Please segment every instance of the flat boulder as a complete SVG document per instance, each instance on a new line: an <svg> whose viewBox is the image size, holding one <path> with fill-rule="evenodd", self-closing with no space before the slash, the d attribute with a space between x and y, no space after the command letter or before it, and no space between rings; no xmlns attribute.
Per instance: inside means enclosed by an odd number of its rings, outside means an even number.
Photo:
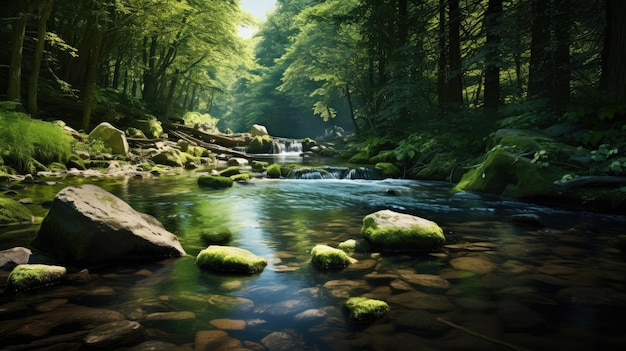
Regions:
<svg viewBox="0 0 626 351"><path fill-rule="evenodd" d="M176 236L165 229L157 219L149 215L136 211L128 204L114 195L95 185L83 185L79 187L66 187L56 195L33 243L33 247L52 255L60 260L81 263L104 263L121 258L149 258L178 257L186 254Z"/></svg>
<svg viewBox="0 0 626 351"><path fill-rule="evenodd" d="M250 134L254 137L255 136L269 136L269 134L265 126L256 124L253 124L250 130Z"/></svg>
<svg viewBox="0 0 626 351"><path fill-rule="evenodd" d="M203 269L216 272L238 273L251 274L262 272L267 264L267 260L247 250L235 247L215 245L212 245L199 252L195 262L197 266Z"/></svg>
<svg viewBox="0 0 626 351"><path fill-rule="evenodd" d="M364 217L361 232L364 238L368 240L373 247L381 249L385 251L430 251L440 248L445 242L445 237L441 228L434 222L420 217L399 213L389 210L381 210Z"/></svg>
<svg viewBox="0 0 626 351"><path fill-rule="evenodd" d="M124 131L118 129L113 126L107 122L103 122L94 128L91 132L88 137L89 140L101 140L104 144L104 146L111 148L112 152L116 154L127 155L129 151L129 146Z"/></svg>

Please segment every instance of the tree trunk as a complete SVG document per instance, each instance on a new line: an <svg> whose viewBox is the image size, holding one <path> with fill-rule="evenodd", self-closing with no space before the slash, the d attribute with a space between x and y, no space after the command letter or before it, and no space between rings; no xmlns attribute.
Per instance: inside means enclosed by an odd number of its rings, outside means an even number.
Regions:
<svg viewBox="0 0 626 351"><path fill-rule="evenodd" d="M456 108L460 107L463 103L462 67L460 43L460 34L461 14L459 6L459 0L449 0L449 19L448 23L449 37L449 68L448 95L450 107Z"/></svg>
<svg viewBox="0 0 626 351"><path fill-rule="evenodd" d="M39 19L36 45L32 65L31 75L29 81L27 110L32 114L36 114L37 110L38 86L38 81L45 43L46 28L47 22L53 8L54 0L49 0L40 4L38 9L39 15Z"/></svg>
<svg viewBox="0 0 626 351"><path fill-rule="evenodd" d="M607 24L604 35L604 48L602 54L602 70L600 82L600 89L605 92L611 101L620 102L626 101L626 63L626 2L622 0L606 0L606 16Z"/></svg>
<svg viewBox="0 0 626 351"><path fill-rule="evenodd" d="M101 47L102 45L103 33L96 25L93 29L95 32L93 36L94 40L88 53L88 64L85 84L84 105L82 120L81 126L83 130L88 131L91 123L91 114L96 104L95 93L98 70L100 63Z"/></svg>
<svg viewBox="0 0 626 351"><path fill-rule="evenodd" d="M555 51L553 55L554 65L554 72L550 97L552 105L562 109L568 105L570 98L570 80L571 76L570 59L570 35L571 19L570 21L571 4L569 0L554 0L554 5L552 22L554 30L556 45Z"/></svg>
<svg viewBox="0 0 626 351"><path fill-rule="evenodd" d="M12 41L10 59L8 87L8 100L13 101L21 101L21 76L23 49L23 44L27 19L24 14L18 13L18 18L13 20L13 29L11 41Z"/></svg>
<svg viewBox="0 0 626 351"><path fill-rule="evenodd" d="M528 92L528 98L533 99L543 99L548 97L552 74L552 63L550 51L550 30L549 1L545 0L532 0L532 17L533 19L531 33L531 51L529 71Z"/></svg>
<svg viewBox="0 0 626 351"><path fill-rule="evenodd" d="M502 0L489 0L488 7L485 14L486 42L485 46L486 52L485 59L486 61L484 87L484 108L488 110L497 111L501 102L500 79L500 66L501 62L500 55L500 46L501 42L500 31L500 19L503 11Z"/></svg>
<svg viewBox="0 0 626 351"><path fill-rule="evenodd" d="M437 84L438 100L440 111L442 111L447 100L446 94L447 70L447 61L448 63L446 45L446 7L445 0L439 0L439 14L438 37L438 44L439 56L438 61Z"/></svg>
<svg viewBox="0 0 626 351"><path fill-rule="evenodd" d="M166 101L165 113L164 116L166 125L168 123L172 113L173 103L173 98L176 85L178 81L179 72L178 68L172 77L167 96Z"/></svg>

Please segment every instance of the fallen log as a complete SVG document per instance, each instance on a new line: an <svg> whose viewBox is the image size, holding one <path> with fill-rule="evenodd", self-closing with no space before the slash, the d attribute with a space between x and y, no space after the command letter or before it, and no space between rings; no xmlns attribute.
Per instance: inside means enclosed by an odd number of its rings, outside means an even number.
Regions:
<svg viewBox="0 0 626 351"><path fill-rule="evenodd" d="M626 177L618 176L582 176L570 180L564 181L557 181L553 182L553 186L562 191L566 191L574 189L584 188L591 187L620 187L626 185Z"/></svg>
<svg viewBox="0 0 626 351"><path fill-rule="evenodd" d="M192 136L195 138L211 144L215 144L229 148L241 146L247 146L250 141L249 137L244 134L238 134L232 135L208 133L191 127L178 124L175 124L170 126L171 131L177 131L185 133L187 135Z"/></svg>
<svg viewBox="0 0 626 351"><path fill-rule="evenodd" d="M213 152L218 153L223 153L248 159L252 158L247 153L238 151L216 144L212 143L208 143L202 140L197 139L182 132L173 130L169 132L174 136L207 149Z"/></svg>

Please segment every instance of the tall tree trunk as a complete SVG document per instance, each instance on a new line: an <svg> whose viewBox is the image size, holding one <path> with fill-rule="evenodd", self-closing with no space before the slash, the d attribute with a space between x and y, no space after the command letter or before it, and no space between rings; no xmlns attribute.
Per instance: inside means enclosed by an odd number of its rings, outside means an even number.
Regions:
<svg viewBox="0 0 626 351"><path fill-rule="evenodd" d="M168 123L172 113L173 103L173 99L175 88L179 78L179 70L177 69L172 77L167 96L166 101L165 113L164 115L166 125Z"/></svg>
<svg viewBox="0 0 626 351"><path fill-rule="evenodd" d="M439 0L439 14L438 37L438 47L439 53L437 79L437 88L439 108L442 112L447 99L446 95L447 89L446 90L447 75L447 64L448 62L446 46L447 41L446 32L446 0Z"/></svg>
<svg viewBox="0 0 626 351"><path fill-rule="evenodd" d="M144 37L144 44L143 61L146 68L144 72L143 81L143 85L142 98L145 102L151 100L154 94L155 86L155 69L156 59L157 39L155 35L151 38ZM149 41L149 48L148 45L148 40Z"/></svg>
<svg viewBox="0 0 626 351"><path fill-rule="evenodd" d="M39 10L38 8L39 17L37 37L36 45L32 65L31 73L29 81L27 109L32 114L37 113L38 82L45 43L46 27L48 19L52 11L54 3L54 0L48 0L39 4Z"/></svg>
<svg viewBox="0 0 626 351"><path fill-rule="evenodd" d="M460 34L461 14L459 6L459 0L449 0L449 19L448 23L449 37L449 69L448 92L448 96L451 107L456 108L460 107L463 103L462 66L462 62L460 46Z"/></svg>
<svg viewBox="0 0 626 351"><path fill-rule="evenodd" d="M488 7L485 14L486 42L485 46L486 50L485 60L486 60L484 87L484 105L485 109L495 111L499 108L501 102L500 79L500 63L501 65L500 52L501 37L500 34L500 19L503 11L502 0L489 0Z"/></svg>
<svg viewBox="0 0 626 351"><path fill-rule="evenodd" d="M96 25L93 30L95 31L91 48L88 52L88 62L85 86L84 103L81 127L85 131L89 130L91 122L91 113L96 104L95 94L97 75L98 77L98 69L100 65L101 47L102 47L103 33Z"/></svg>
<svg viewBox="0 0 626 351"><path fill-rule="evenodd" d="M550 19L549 10L550 0L532 0L532 17L531 42L531 51L529 71L528 92L528 98L533 99L542 99L547 98L549 93L552 74L552 60L550 52Z"/></svg>
<svg viewBox="0 0 626 351"><path fill-rule="evenodd" d="M613 101L620 102L626 101L626 2L622 0L606 0L606 18L607 24L604 35L604 48L602 54L602 70L600 82L600 87L602 91L606 92L608 97Z"/></svg>
<svg viewBox="0 0 626 351"><path fill-rule="evenodd" d="M571 2L568 0L554 0L554 5L552 21L556 44L555 51L553 55L554 67L554 71L550 95L551 101L551 105L561 109L569 103L570 97L570 82L571 78L570 59L570 50Z"/></svg>
<svg viewBox="0 0 626 351"><path fill-rule="evenodd" d="M360 130L354 114L353 102L352 101L350 90L348 85L345 86L346 95L349 107L351 120L353 123L355 130L356 133L359 134Z"/></svg>
<svg viewBox="0 0 626 351"><path fill-rule="evenodd" d="M13 29L11 41L12 41L11 48L9 73L8 84L8 100L13 101L21 101L21 77L23 48L23 44L27 19L25 15L26 14L18 13L17 18L13 20Z"/></svg>
<svg viewBox="0 0 626 351"><path fill-rule="evenodd" d="M118 89L121 71L121 67L122 55L118 52L115 63L114 67L113 76L111 87L114 89Z"/></svg>

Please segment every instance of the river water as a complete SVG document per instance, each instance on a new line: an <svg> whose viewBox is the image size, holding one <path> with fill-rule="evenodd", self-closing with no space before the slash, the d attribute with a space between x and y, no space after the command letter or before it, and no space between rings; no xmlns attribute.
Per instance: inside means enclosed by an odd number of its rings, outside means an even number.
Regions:
<svg viewBox="0 0 626 351"><path fill-rule="evenodd" d="M612 237L624 233L626 217L564 210L525 203L489 199L469 194L450 195L448 183L401 180L280 180L258 179L220 191L198 187L195 174L190 173L184 176L142 179L94 180L76 179L48 186L36 185L18 192L20 197L33 198L32 211L42 217L46 210L39 204L70 183L94 182L126 201L137 210L157 217L168 230L176 234L190 256L141 265L119 264L89 271L89 278L22 295L0 297L0 308L18 302L27 305L26 315L37 315L43 306L76 305L114 310L142 324L147 330L144 340L163 340L188 350L196 348L208 331L222 330L219 336L228 342L212 348L218 350L233 344L249 350L525 350L617 350L626 346L623 329L626 312L626 256L611 246ZM317 244L336 246L347 239L359 239L363 216L384 208L435 220L444 230L447 245L439 252L414 254L369 252L353 254L358 261L344 270L320 271L310 264L310 249ZM207 246L201 241L201 233L229 229L234 236L229 245L244 248L269 260L264 272L250 276L219 275L198 270L192 257ZM386 301L392 309L386 318L367 325L350 325L342 307L348 297L363 296ZM36 234L37 226L0 228L1 249L26 244ZM511 215L536 214L546 223L542 228L512 222ZM0 338L0 344L12 349L23 347L25 340ZM39 337L72 333L70 326Z"/></svg>

